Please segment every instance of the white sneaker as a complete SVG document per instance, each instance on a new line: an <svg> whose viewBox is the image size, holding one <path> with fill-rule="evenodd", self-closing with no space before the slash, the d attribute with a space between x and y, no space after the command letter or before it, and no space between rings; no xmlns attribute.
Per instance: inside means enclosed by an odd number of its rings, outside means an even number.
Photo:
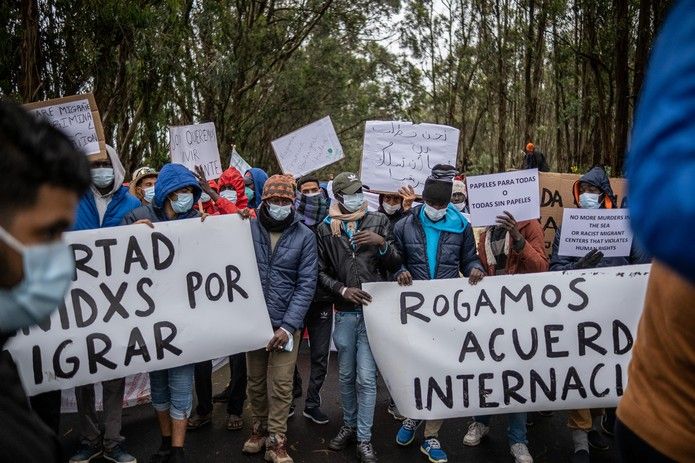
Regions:
<svg viewBox="0 0 695 463"><path fill-rule="evenodd" d="M489 433L489 427L479 422L474 422L470 426L463 440L464 445L471 446L477 446L480 442L483 437Z"/></svg>
<svg viewBox="0 0 695 463"><path fill-rule="evenodd" d="M527 446L522 443L516 443L511 446L510 449L512 455L515 459L515 463L533 463L533 459L528 450Z"/></svg>

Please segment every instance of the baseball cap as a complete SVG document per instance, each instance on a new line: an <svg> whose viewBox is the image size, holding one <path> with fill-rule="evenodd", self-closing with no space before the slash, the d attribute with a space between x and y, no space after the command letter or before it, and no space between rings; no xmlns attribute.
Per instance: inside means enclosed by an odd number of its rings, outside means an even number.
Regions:
<svg viewBox="0 0 695 463"><path fill-rule="evenodd" d="M347 195L355 194L359 189L363 187L362 183L357 175L353 173L349 172L343 172L336 176L333 181L332 186L333 191L334 195L337 194L349 194Z"/></svg>

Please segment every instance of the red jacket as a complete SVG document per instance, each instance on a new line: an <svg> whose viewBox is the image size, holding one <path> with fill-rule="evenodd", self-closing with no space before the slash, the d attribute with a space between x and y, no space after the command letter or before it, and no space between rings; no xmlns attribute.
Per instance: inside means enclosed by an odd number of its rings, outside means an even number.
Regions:
<svg viewBox="0 0 695 463"><path fill-rule="evenodd" d="M549 267L548 257L544 248L544 236L542 228L538 220L530 220L518 222L519 231L526 241L523 249L519 252L515 251L513 246L509 246L509 253L507 257L506 270L506 274L513 274L534 273L547 271ZM489 263L487 240L489 229L488 227L479 237L478 250L478 254L487 274L491 276L495 275L496 269ZM506 238L510 240L509 233Z"/></svg>
<svg viewBox="0 0 695 463"><path fill-rule="evenodd" d="M211 201L202 204L204 212L210 215L218 215L235 214L248 207L248 200L245 193L245 184L243 178L236 168L229 168L223 172L213 188L219 192L224 187L230 186L237 192L237 201L234 203L220 196L216 201ZM251 216L255 218L255 212L251 210Z"/></svg>

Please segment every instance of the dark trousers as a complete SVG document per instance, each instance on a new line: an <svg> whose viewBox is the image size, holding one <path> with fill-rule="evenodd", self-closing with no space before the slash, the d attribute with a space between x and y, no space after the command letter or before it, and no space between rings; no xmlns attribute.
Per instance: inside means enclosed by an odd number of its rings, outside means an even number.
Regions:
<svg viewBox="0 0 695 463"><path fill-rule="evenodd" d="M243 414L243 406L246 399L246 353L240 353L229 357L230 377L230 396L227 407L227 413L239 416ZM197 415L205 415L211 413L213 409L212 394L212 361L206 361L195 364L195 387L198 400L196 411Z"/></svg>
<svg viewBox="0 0 695 463"><path fill-rule="evenodd" d="M618 419L615 428L615 437L620 458L623 463L631 463L635 462L648 463L666 463L674 461L659 452L640 438Z"/></svg>
<svg viewBox="0 0 695 463"><path fill-rule="evenodd" d="M321 302L313 302L310 307L305 319L305 324L309 334L311 367L310 368L310 377L305 404L305 408L312 408L321 406L320 391L323 385L327 372L333 321L333 311L331 303ZM302 379L296 366L295 368L293 394L294 398L302 397Z"/></svg>
<svg viewBox="0 0 695 463"><path fill-rule="evenodd" d="M33 410L49 428L58 434L59 428L61 409L61 390L56 390L36 395L30 398L30 403Z"/></svg>

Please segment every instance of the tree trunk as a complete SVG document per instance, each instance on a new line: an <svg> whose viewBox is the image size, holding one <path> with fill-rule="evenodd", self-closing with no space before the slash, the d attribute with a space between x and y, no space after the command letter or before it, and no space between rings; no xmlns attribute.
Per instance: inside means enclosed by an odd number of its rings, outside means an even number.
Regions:
<svg viewBox="0 0 695 463"><path fill-rule="evenodd" d="M613 0L615 26L616 30L615 39L615 62L614 79L616 91L616 103L613 152L611 157L612 175L617 176L621 174L626 151L629 126L629 102L630 96L628 62L629 32L628 0Z"/></svg>
<svg viewBox="0 0 695 463"><path fill-rule="evenodd" d="M20 73L19 89L23 103L34 101L40 87L40 78L39 74L40 58L39 29L39 21L38 0L22 0L20 5L21 11L22 34L20 55L21 75Z"/></svg>
<svg viewBox="0 0 695 463"><path fill-rule="evenodd" d="M639 8L637 38L634 62L634 77L633 84L634 106L636 108L644 77L645 70L649 52L649 45L652 37L650 25L651 15L651 0L640 0Z"/></svg>

